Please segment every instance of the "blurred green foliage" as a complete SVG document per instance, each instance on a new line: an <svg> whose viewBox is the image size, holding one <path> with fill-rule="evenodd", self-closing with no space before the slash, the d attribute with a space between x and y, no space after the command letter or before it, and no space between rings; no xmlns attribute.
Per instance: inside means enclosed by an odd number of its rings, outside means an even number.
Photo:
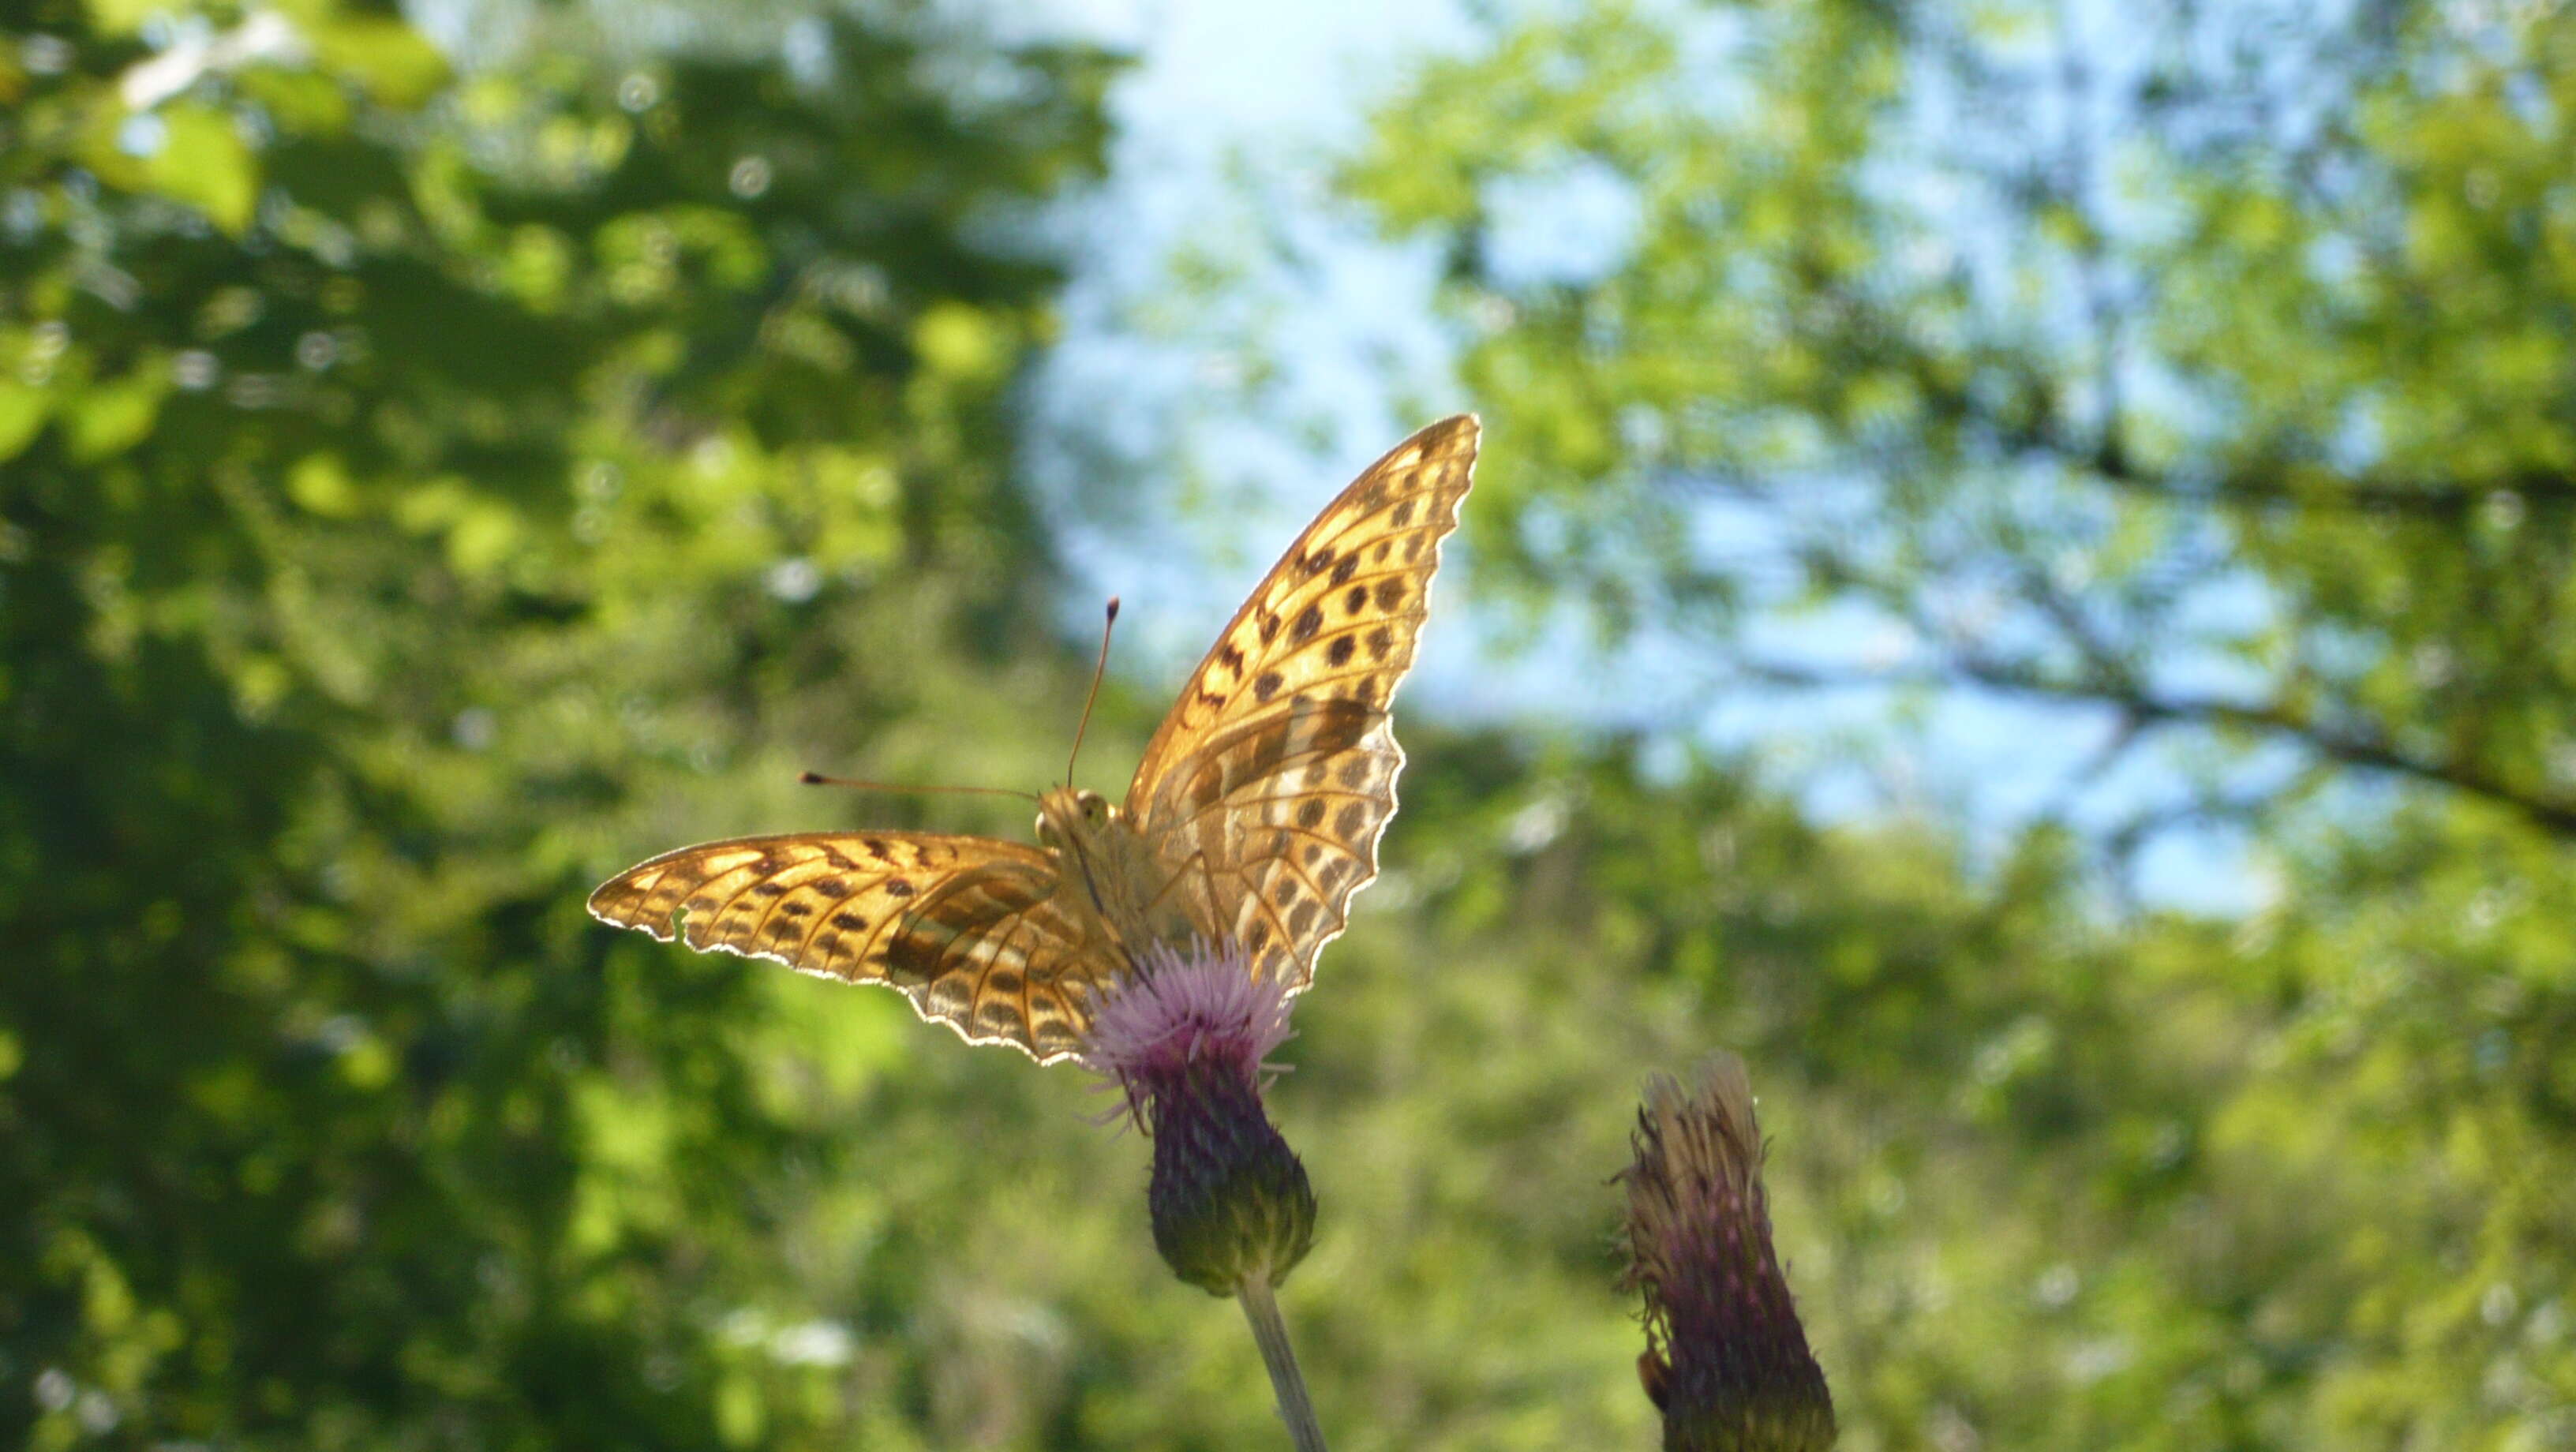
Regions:
<svg viewBox="0 0 2576 1452"><path fill-rule="evenodd" d="M1568 897L1627 914L1637 968L1788 1011L1734 1024L1778 1144L1785 1236L1853 1446L2556 1446L2576 1432L2576 960L2566 933L2576 828L2576 143L2576 16L2564 8L2245 3L2164 10L2040 5L1580 7L1507 24L1398 92L1343 182L1386 227L1439 245L1466 378L1497 440L1472 519L1481 580L1541 612L1578 600L1609 639L1646 642L1727 689L1971 689L2070 706L2064 729L2104 743L2092 775L2150 758L2167 800L2041 820L1995 868L1972 872L1882 840L1834 864L1746 856L1724 812L1703 810L1709 887L1690 898L1684 851L1599 850ZM2237 924L2109 914L2082 883L2175 824L2225 822L2282 874L2276 902ZM1533 210L1589 218L1589 248L1530 248ZM1781 906L1728 923L1728 894Z"/></svg>
<svg viewBox="0 0 2576 1452"><path fill-rule="evenodd" d="M0 356L6 488L0 900L13 944L0 1007L0 1441L289 1446L709 1445L839 1440L844 1410L756 1334L762 1294L802 1275L768 1241L782 1187L842 1165L844 1146L756 1048L775 984L615 943L579 910L590 881L648 845L791 818L794 767L866 759L885 774L933 776L1019 741L1016 697L1058 703L1044 553L1009 478L1005 391L1056 281L1053 264L994 244L995 222L1099 168L1107 58L1069 49L969 47L900 20L830 26L826 76L800 84L771 62L688 57L621 69L594 48L533 48L523 65L460 77L388 10L321 4L199 14L194 37L147 47L144 7L44 7L0 49ZM838 1071L855 1082L900 1057L880 1022ZM967 65L996 83L969 105L937 83Z"/></svg>
<svg viewBox="0 0 2576 1452"><path fill-rule="evenodd" d="M2109 708L2137 735L2285 751L2307 770L2294 792L2220 769L2189 810L2237 822L2359 772L2459 789L2576 835L2576 655L2560 623L2576 572L2566 526L2576 503L2576 228L2567 158L2576 144L2576 23L2560 7L2340 6L2250 1L2136 17L2051 5L1719 7L1678 19L1619 4L1532 22L1428 71L1390 106L1344 180L1386 225L1443 243L1470 389L1517 429L1475 525L1491 580L1542 606L1577 597L1613 637L1675 633L1735 666L1720 682L1951 683ZM1736 634L1748 616L1783 602L1844 607L1908 644L1897 668L1827 668L1759 653ZM1516 258L1509 234L1548 207L1592 216L1604 256L1536 265ZM1715 506L1731 511L1724 549L1693 528Z"/></svg>
<svg viewBox="0 0 2576 1452"><path fill-rule="evenodd" d="M1095 1126L1081 1075L959 1045L899 1001L609 932L580 911L591 884L650 851L726 833L865 821L1021 833L1016 811L799 792L806 765L908 781L1030 785L1055 771L1089 660L1052 631L1055 564L1014 465L1014 385L1049 331L1058 269L1013 223L1102 164L1108 57L986 40L899 8L831 22L820 75L714 49L645 58L579 28L460 74L387 9L304 0L153 35L154 6L51 0L0 36L0 1183L0 1440L38 1447L1246 1447L1279 1437L1235 1310L1172 1283L1150 1251L1137 1139ZM1800 498L1856 476L1886 485L1859 514L1789 518L1802 591L1893 610L1983 583L2023 621L1937 663L2138 712L2141 727L2298 746L2304 777L2247 807L2289 880L2279 904L2240 922L2112 911L2078 833L2047 824L1973 865L1941 821L1822 826L1727 762L1624 743L1445 733L1418 713L1390 870L1328 962L1272 1099L1323 1200L1317 1250L1282 1293L1327 1425L1345 1450L1653 1445L1610 1244L1637 1072L1730 1044L1762 1093L1782 1246L1853 1447L2557 1446L2576 1434L2576 973L2563 775L2568 228L2566 19L2517 9L2470 43L2412 10L2299 59L2345 118L2317 139L2325 192L2266 135L2174 120L2120 156L2162 207L2102 268L2155 290L2111 310L2206 409L2105 413L2059 287L2118 232L2040 180L1973 221L2008 256L2002 299L1919 259L1928 221L1868 184L1912 161L1907 106L1940 76L2028 45L2027 17L1828 5L1723 11L1761 88L1707 105L1673 24L1614 9L1529 23L1402 97L1352 181L1394 221L1446 235L1490 451L1472 507L1481 585L1733 652L1749 586L1673 547L1699 482ZM1483 267L1490 183L1587 159L1640 185L1637 242L1599 278L1513 281ZM2184 711L2159 669L2186 644L2250 672L2244 714ZM2273 608L2241 635L2184 611L2181 577L2256 577ZM2207 121L2243 95L2185 67L2138 84L2141 116ZM1113 689L1088 758L1106 786L1158 715L1153 691ZM2339 814L2281 809L2314 785L2395 780Z"/></svg>

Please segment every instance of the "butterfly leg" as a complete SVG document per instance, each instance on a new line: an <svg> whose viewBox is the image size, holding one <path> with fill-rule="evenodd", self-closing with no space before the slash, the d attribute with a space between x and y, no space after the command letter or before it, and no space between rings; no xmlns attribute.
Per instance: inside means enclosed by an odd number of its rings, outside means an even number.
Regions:
<svg viewBox="0 0 2576 1452"><path fill-rule="evenodd" d="M1194 850L1167 878L1164 885L1146 905L1145 915L1158 941L1175 950L1189 948L1196 939L1215 947L1231 935L1230 926L1216 921L1216 894L1205 848ZM1175 909L1165 906L1177 891L1184 899ZM1194 894L1196 902L1187 901Z"/></svg>
<svg viewBox="0 0 2576 1452"><path fill-rule="evenodd" d="M1183 863L1184 871L1176 876L1176 882L1187 878L1193 866L1202 897L1205 921L1215 926L1206 930L1207 940L1224 951L1244 951L1256 971L1279 972L1287 930L1272 905L1261 899L1252 884L1239 882L1236 896L1266 920L1246 927L1240 922L1220 922L1216 905L1224 899L1214 879L1214 869L1203 847Z"/></svg>

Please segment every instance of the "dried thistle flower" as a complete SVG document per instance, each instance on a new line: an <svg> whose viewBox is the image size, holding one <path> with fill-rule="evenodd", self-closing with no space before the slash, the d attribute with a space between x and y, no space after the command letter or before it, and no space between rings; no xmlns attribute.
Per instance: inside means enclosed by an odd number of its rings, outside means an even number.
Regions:
<svg viewBox="0 0 2576 1452"><path fill-rule="evenodd" d="M1729 1053L1706 1060L1690 1085L1660 1074L1649 1080L1633 1141L1635 1162L1618 1177L1627 1190L1629 1265L1623 1284L1642 1293L1648 1346L1638 1365L1647 1393L1664 1414L1666 1452L1812 1452L1832 1446L1836 1433L1825 1377L1809 1350L1773 1243L1760 1168L1762 1145L1744 1065Z"/></svg>

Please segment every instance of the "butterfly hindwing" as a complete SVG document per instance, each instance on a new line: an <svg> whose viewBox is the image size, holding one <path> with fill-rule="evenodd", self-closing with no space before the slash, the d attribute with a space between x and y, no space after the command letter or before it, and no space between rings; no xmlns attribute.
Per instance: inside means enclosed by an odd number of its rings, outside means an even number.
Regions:
<svg viewBox="0 0 2576 1452"><path fill-rule="evenodd" d="M645 931L665 941L682 936L690 947L772 959L809 973L855 982L884 982L903 990L921 1016L948 1024L971 1042L1009 1041L1047 1062L1070 1054L1089 1018L1090 990L1111 964L1080 919L1057 900L1059 869L1040 849L986 838L903 832L781 834L707 843L663 855L626 871L592 893L589 910L604 921Z"/></svg>
<svg viewBox="0 0 2576 1452"><path fill-rule="evenodd" d="M1396 808L1395 782L1404 760L1387 716L1393 692L1411 663L1442 541L1470 484L1478 437L1477 420L1461 415L1423 429L1361 473L1289 548L1216 641L1153 738L1130 788L1126 813L1211 935L1234 938L1297 987L1310 980L1316 954L1344 926L1349 898L1376 875L1376 840Z"/></svg>
<svg viewBox="0 0 2576 1452"><path fill-rule="evenodd" d="M1058 836L1044 849L984 838L905 832L802 833L729 839L670 852L621 873L591 895L594 916L693 947L770 958L809 973L900 988L923 1017L948 1024L971 1042L1012 1043L1046 1063L1077 1053L1097 1002L1154 941L1185 948L1187 937L1240 943L1263 969L1302 989L1321 947L1342 930L1351 895L1375 876L1377 838L1394 811L1402 758L1387 708L1413 657L1440 546L1470 485L1479 425L1462 415L1424 429L1375 463L1328 505L1265 578L1214 645L1149 744L1120 819L1076 815L1069 786L1040 801Z"/></svg>

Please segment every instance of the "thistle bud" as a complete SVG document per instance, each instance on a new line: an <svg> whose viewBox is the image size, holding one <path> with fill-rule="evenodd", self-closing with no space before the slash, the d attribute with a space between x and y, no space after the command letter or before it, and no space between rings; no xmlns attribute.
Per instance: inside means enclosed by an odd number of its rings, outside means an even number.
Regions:
<svg viewBox="0 0 2576 1452"><path fill-rule="evenodd" d="M1704 1064L1690 1087L1662 1074L1650 1079L1633 1142L1635 1162L1619 1176L1628 1194L1629 1288L1642 1292L1648 1347L1638 1366L1648 1395L1664 1415L1666 1452L1820 1452L1835 1441L1835 1425L1823 1373L1810 1353L1773 1245L1760 1169L1762 1146L1742 1061L1721 1053Z"/></svg>
<svg viewBox="0 0 2576 1452"><path fill-rule="evenodd" d="M1182 1280L1223 1298L1250 1280L1278 1286L1311 1247L1316 1205L1304 1168L1267 1116L1262 1098L1268 1054L1287 1038L1290 1002L1284 983L1252 969L1242 953L1201 949L1187 958L1160 947L1149 955L1142 971L1114 986L1100 1000L1081 1060L1125 1094L1127 1112L1153 1141L1148 1203L1157 1249Z"/></svg>

